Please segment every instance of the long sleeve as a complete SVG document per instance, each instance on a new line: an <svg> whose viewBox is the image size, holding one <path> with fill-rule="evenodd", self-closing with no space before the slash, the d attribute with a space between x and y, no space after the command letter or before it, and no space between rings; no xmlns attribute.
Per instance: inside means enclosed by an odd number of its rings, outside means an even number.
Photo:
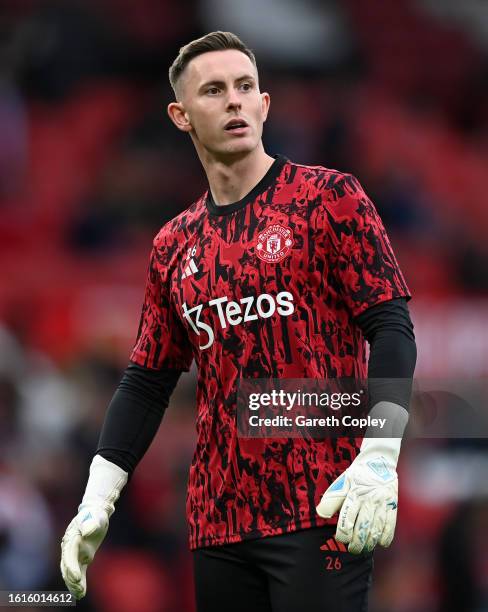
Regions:
<svg viewBox="0 0 488 612"><path fill-rule="evenodd" d="M181 374L181 370L153 370L131 363L125 371L121 381L109 405L100 437L97 450L97 454L114 463L131 474L147 450L158 430L171 395Z"/></svg>
<svg viewBox="0 0 488 612"><path fill-rule="evenodd" d="M374 406L380 401L390 401L408 409L417 354L415 338L407 304L405 298L399 298L383 302L364 311L356 320L370 346L370 353L368 367L370 406Z"/></svg>

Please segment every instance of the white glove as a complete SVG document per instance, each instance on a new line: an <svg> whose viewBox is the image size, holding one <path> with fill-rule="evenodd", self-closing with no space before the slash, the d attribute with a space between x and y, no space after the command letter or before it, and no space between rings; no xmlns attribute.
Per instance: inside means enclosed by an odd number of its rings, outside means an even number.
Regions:
<svg viewBox="0 0 488 612"><path fill-rule="evenodd" d="M408 413L400 406L382 401L370 412L374 416L381 415L389 417L388 426L388 434L401 436L390 438L365 437L358 455L348 468L329 486L316 509L317 513L323 518L330 518L340 510L335 538L348 546L348 552L359 555L364 550L370 553L378 543L387 548L393 540L396 523L398 500L398 480L396 469L401 443L401 438L408 419ZM366 435L374 435L374 431L367 430Z"/></svg>
<svg viewBox="0 0 488 612"><path fill-rule="evenodd" d="M78 513L68 526L61 543L61 572L65 583L70 592L79 600L86 595L86 571L107 532L110 518L114 511L114 505L127 481L129 475L118 466L96 454L90 468L90 474L85 492Z"/></svg>

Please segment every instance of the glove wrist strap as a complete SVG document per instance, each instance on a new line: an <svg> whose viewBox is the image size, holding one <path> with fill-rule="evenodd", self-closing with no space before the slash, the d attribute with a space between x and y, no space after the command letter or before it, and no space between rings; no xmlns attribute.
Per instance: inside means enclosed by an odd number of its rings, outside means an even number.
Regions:
<svg viewBox="0 0 488 612"><path fill-rule="evenodd" d="M383 455L389 462L395 466L397 465L404 430L408 421L408 413L402 406L389 402L383 401L375 405L370 413L371 417L385 420L385 427L381 429L373 427L369 427L365 434L361 447L361 456L370 455Z"/></svg>
<svg viewBox="0 0 488 612"><path fill-rule="evenodd" d="M82 501L79 507L79 511L86 506L91 505L102 507L107 513L109 517L113 514L115 507L115 503L118 499L123 488L126 484L128 479L128 474L118 466L97 454L92 461L88 481Z"/></svg>

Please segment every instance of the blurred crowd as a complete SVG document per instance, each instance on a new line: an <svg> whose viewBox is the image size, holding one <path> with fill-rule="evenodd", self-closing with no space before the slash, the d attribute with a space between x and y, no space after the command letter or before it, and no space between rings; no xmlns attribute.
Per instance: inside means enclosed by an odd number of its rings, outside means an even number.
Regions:
<svg viewBox="0 0 488 612"><path fill-rule="evenodd" d="M81 498L104 414L125 365L137 328L151 239L166 221L187 207L207 186L190 140L177 131L166 116L166 105L173 99L166 72L182 44L215 28L236 31L257 54L262 89L271 92L271 109L264 136L266 150L301 163L325 166L356 174L380 212L414 297L411 307L419 351L418 377L484 377L488 374L488 205L485 188L488 164L488 8L483 1L369 0L246 0L69 0L3 0L0 7L0 474L0 589L63 589L59 569L59 541ZM401 496L397 537L391 550L378 552L370 612L482 612L488 610L488 487L484 484L488 457L484 441L406 441L400 465ZM187 549L185 514L186 479L194 443L194 371L180 381L160 431L117 506L106 542L90 571L88 596L79 608L108 612L190 612L193 608L190 554ZM456 486L463 478L463 465L472 475L460 493Z"/></svg>

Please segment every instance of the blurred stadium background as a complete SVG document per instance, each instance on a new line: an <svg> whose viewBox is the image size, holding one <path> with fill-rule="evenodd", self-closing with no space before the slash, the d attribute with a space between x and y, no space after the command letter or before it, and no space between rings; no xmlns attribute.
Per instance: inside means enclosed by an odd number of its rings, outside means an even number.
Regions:
<svg viewBox="0 0 488 612"><path fill-rule="evenodd" d="M188 206L205 188L204 176L189 141L171 125L164 110L171 97L166 71L182 44L213 29L233 29L257 52L262 88L272 94L271 116L265 128L265 147L302 163L319 164L356 174L379 209L414 296L411 306L419 350L417 376L480 377L488 375L488 175L488 3L484 0L179 0L0 0L0 540L0 589L61 589L59 541L80 500L106 407L125 365L137 329L151 239L163 223ZM400 463L401 493L397 536L392 549L378 552L370 612L480 612L488 610L488 454L482 441L423 441L407 442ZM180 383L157 438L118 505L107 540L90 571L88 596L78 607L103 612L190 612L193 608L191 560L187 547L184 513L186 477L194 443L194 372Z"/></svg>

